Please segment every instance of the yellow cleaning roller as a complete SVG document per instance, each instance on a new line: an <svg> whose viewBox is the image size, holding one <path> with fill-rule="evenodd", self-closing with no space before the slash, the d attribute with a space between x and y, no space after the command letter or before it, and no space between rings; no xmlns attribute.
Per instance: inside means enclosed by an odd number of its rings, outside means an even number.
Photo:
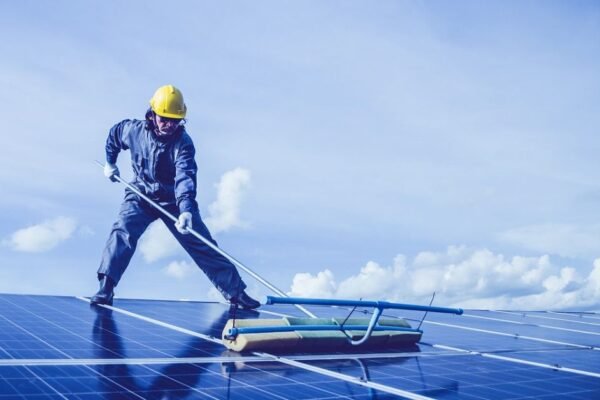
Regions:
<svg viewBox="0 0 600 400"><path fill-rule="evenodd" d="M313 299L278 297L267 296L267 304L302 304L344 306L360 306L373 307L374 311L371 319L351 318L300 318L286 317L282 319L230 319L225 326L222 334L223 344L229 349L235 351L301 352L340 351L351 349L378 349L413 345L421 339L422 331L411 327L404 319L398 318L379 319L385 308L462 314L462 309L456 309L374 301L325 299Z"/></svg>

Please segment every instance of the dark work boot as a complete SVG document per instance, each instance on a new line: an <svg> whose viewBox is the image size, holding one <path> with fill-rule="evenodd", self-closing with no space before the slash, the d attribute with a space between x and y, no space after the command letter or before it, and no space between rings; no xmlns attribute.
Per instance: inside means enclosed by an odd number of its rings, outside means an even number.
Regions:
<svg viewBox="0 0 600 400"><path fill-rule="evenodd" d="M251 310L260 307L261 303L256 300L252 298L244 291L237 295L231 298L230 301L231 304L246 310Z"/></svg>
<svg viewBox="0 0 600 400"><path fill-rule="evenodd" d="M112 307L114 294L113 290L115 285L114 281L105 274L100 281L100 288L98 292L90 299L92 305L96 304L111 305Z"/></svg>

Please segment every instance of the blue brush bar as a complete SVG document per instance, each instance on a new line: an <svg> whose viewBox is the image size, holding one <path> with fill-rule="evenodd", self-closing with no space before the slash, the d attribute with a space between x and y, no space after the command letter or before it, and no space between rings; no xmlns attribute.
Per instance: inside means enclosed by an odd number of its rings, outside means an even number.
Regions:
<svg viewBox="0 0 600 400"><path fill-rule="evenodd" d="M266 304L291 304L341 306L356 307L373 307L381 310L386 309L396 309L422 311L445 313L450 313L459 315L463 314L463 310L459 308L452 308L429 306L407 304L395 303L383 301L344 300L340 299L321 299L305 298L283 297L267 296L267 300Z"/></svg>
<svg viewBox="0 0 600 400"><path fill-rule="evenodd" d="M275 326L249 327L231 328L228 332L228 336L233 338L240 334L270 333L279 332L306 331L366 331L369 327L366 325L346 325L342 326L338 325L293 325L291 326ZM417 329L394 326L385 326L378 325L373 328L373 331L402 331L407 332L422 333L422 331Z"/></svg>

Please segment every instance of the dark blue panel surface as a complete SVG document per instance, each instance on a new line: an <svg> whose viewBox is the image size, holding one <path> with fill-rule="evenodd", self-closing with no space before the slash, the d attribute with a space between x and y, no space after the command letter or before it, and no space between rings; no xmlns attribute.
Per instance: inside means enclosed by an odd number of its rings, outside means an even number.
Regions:
<svg viewBox="0 0 600 400"><path fill-rule="evenodd" d="M310 372L276 363L255 363L246 365L208 364L141 365L130 366L122 365L99 366L93 367L79 366L7 367L0 367L0 399L36 396L63 394L68 398L86 398L119 399L123 398L182 399L322 399L359 398L392 398L388 394L375 391Z"/></svg>
<svg viewBox="0 0 600 400"><path fill-rule="evenodd" d="M496 318L496 315L490 316L486 319L474 318L470 318L466 316L455 318L445 315L435 315L427 320L438 322L500 332L543 339L575 344L586 346L600 346L600 332L596 332L592 327L583 329L579 326L562 326L550 327L551 324L542 324L547 326L540 326L538 321L533 324L517 324L501 321L505 318ZM470 315L470 312L465 313Z"/></svg>
<svg viewBox="0 0 600 400"><path fill-rule="evenodd" d="M560 393L566 396L591 399L600 394L600 380L596 378L558 372L526 365L506 362L477 356L467 355L463 356L451 356L418 357L400 360L372 359L363 359L359 362L333 365L326 362L310 362L310 364L354 376L359 375L367 377L374 382L436 398L483 398L487 399L527 397L533 399Z"/></svg>
<svg viewBox="0 0 600 400"><path fill-rule="evenodd" d="M469 310L467 314L470 315L488 318L492 318L534 325L554 326L558 328L577 329L586 330L596 332L600 332L600 320L594 320L580 316L565 314L558 314L543 312L518 312L496 311Z"/></svg>
<svg viewBox="0 0 600 400"><path fill-rule="evenodd" d="M600 351L576 349L570 349L568 350L536 351L535 352L523 351L516 352L505 355L524 360L552 365L562 367L573 368L587 372L591 372L600 375Z"/></svg>
<svg viewBox="0 0 600 400"><path fill-rule="evenodd" d="M218 303L192 302L184 301L180 302L164 301L118 299L115 302L115 306L147 317L205 334L220 339L223 327L228 319L233 315L229 313L229 306ZM260 312L237 310L236 313L237 318L256 318L260 317Z"/></svg>
<svg viewBox="0 0 600 400"><path fill-rule="evenodd" d="M91 307L86 303L75 298L42 296L13 296L1 295L0 300L0 321L11 321L0 336L0 352L3 358L111 358L130 357L134 358L175 357L185 353L194 352L195 356L210 356L220 354L224 350L222 346L208 341L197 340L190 344L190 336L179 332L98 307ZM228 317L228 312L213 313L206 319L203 328L210 333L221 329ZM204 333L199 328L195 332Z"/></svg>
<svg viewBox="0 0 600 400"><path fill-rule="evenodd" d="M230 354L221 345L181 331L177 327L218 338L227 319L231 317L227 305L216 303L134 300L116 299L115 308L173 325L163 326L133 316L99 307L91 307L84 301L71 297L0 295L0 399L127 399L131 398L270 399L379 399L398 398L392 394L378 391L307 369L314 367L402 390L433 398L448 399L585 399L600 398L600 351L543 341L558 340L574 344L599 342L595 322L573 326L577 317L543 313L514 314L480 311L466 311L471 317L450 315L430 314L422 328L425 332L422 344L402 349L402 356L384 358L358 354L346 354L340 359L341 352L331 348L331 354L312 359L301 358L306 369L267 359L262 362L220 362L193 364L180 359L191 357L212 357ZM258 312L237 311L236 318L278 318L269 312L305 317L298 309L290 306L265 306ZM79 365L52 365L6 366L8 359L65 359ZM349 311L341 308L311 307L311 311L322 317L346 317ZM582 373L560 371L519 363L515 359L572 368ZM174 363L151 364L126 363L132 358L174 358ZM514 362L453 351L441 345L510 358ZM120 364L94 365L84 359L117 359ZM418 321L424 313L407 311L391 313ZM352 316L370 317L358 310ZM502 337L492 332L509 333ZM524 334L540 340L525 339Z"/></svg>

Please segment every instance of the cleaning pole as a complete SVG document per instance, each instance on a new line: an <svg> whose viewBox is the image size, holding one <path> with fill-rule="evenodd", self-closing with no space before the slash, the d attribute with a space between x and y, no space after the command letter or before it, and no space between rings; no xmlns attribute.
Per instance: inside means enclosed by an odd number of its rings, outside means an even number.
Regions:
<svg viewBox="0 0 600 400"><path fill-rule="evenodd" d="M203 236L191 228L187 227L188 232L203 242L215 251L226 258L235 265L240 268L258 281L266 287L282 297L289 297L289 296L239 261L232 256L215 245ZM158 204L149 198L138 189L125 181L118 175L113 175L113 178L124 185L142 198L155 208L174 222L178 222L178 219ZM315 315L305 308L300 305L295 305L298 309L311 318L317 318ZM104 166L99 160L94 160L97 164L104 168Z"/></svg>

